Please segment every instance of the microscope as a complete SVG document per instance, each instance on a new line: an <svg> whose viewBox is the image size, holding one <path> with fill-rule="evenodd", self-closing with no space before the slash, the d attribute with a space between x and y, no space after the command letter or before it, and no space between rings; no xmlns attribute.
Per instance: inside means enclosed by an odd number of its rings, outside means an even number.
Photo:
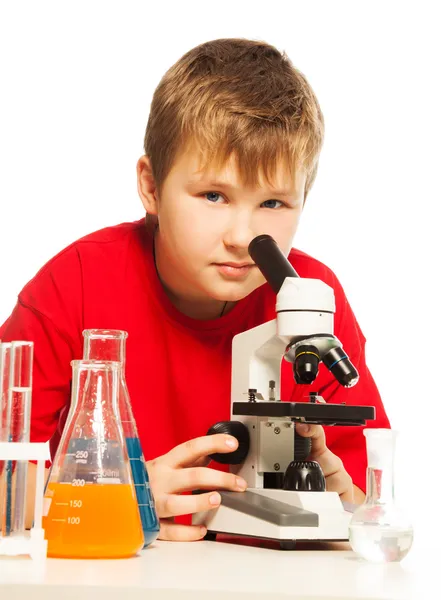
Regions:
<svg viewBox="0 0 441 600"><path fill-rule="evenodd" d="M211 427L207 434L226 433L238 438L239 446L233 453L212 455L212 459L230 466L230 471L244 478L249 486L245 492L219 491L222 499L219 507L193 515L192 523L207 526L206 539L215 539L218 533L280 541L280 549L294 549L296 540L346 540L353 507L342 502L337 492L326 491L325 479L319 463L307 459L311 450L311 440L295 433L295 422L328 425L362 425L375 418L375 407L327 403L315 392L311 392L307 402L286 402L280 398L281 359L291 362L295 383L312 385L322 362L340 385L349 388L358 382L358 373L333 332L335 301L333 289L320 280L300 278L271 236L261 235L251 240L248 252L276 295L276 319L234 336L232 347L231 420L218 423Z"/></svg>

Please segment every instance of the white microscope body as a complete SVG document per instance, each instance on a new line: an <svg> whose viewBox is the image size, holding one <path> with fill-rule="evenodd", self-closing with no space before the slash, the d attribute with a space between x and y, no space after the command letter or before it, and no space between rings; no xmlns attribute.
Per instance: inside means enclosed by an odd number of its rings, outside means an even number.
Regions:
<svg viewBox="0 0 441 600"><path fill-rule="evenodd" d="M277 294L276 310L277 318L240 334L233 338L232 356L231 420L245 424L249 437L248 452L242 463L230 465L230 471L244 478L248 485L247 492L221 492L222 502L218 508L195 514L192 523L205 525L209 534L224 533L279 540L288 547L296 540L348 540L348 526L352 514L349 506L345 507L336 492L324 491L295 491L265 486L265 478L283 475L295 458L295 421L332 424L339 423L364 424L364 418L372 418L373 408L326 404L281 402L280 391L281 361L285 358L291 361L295 351L287 348L302 342L318 341L322 346L332 340L342 347L333 335L333 325L335 302L333 289L320 280L286 277Z"/></svg>

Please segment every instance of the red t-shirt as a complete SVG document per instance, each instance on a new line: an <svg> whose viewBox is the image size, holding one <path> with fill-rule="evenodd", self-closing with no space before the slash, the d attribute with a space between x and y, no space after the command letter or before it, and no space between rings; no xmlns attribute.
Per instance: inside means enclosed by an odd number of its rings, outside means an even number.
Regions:
<svg viewBox="0 0 441 600"><path fill-rule="evenodd" d="M126 378L141 444L147 460L165 453L178 444L192 438L204 435L213 423L230 418L231 348L233 335L275 318L275 295L267 283L237 303L229 313L215 320L197 320L183 315L172 305L157 276L153 256L153 239L143 220L132 223L126 223L104 229L82 238L65 249L47 263L20 293L13 313L0 329L1 341L28 340L35 342L31 426L31 441L51 441L52 451L59 442L59 419L65 417L70 399L71 360L83 358L83 329L118 329L128 331L126 354ZM365 340L341 287L331 269L301 251L292 249L289 259L300 276L321 279L334 289L336 301L334 332L360 374L359 384L349 390L339 386L323 364L313 388L295 384L290 363L282 361L281 400L302 401L311 392L329 385L323 395L326 400L332 391L332 402L374 405L377 419L367 425L378 427L390 427L377 388L365 363ZM362 427L336 427L325 427L328 448L341 458L355 485L365 491L366 451Z"/></svg>

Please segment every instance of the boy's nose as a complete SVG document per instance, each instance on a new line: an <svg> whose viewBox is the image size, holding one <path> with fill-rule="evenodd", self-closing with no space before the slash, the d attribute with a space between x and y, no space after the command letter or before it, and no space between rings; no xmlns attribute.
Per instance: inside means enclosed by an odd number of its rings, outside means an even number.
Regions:
<svg viewBox="0 0 441 600"><path fill-rule="evenodd" d="M223 239L225 246L248 250L248 247L251 241L257 234L252 229L250 225L250 219L243 216L238 218L232 219L224 233Z"/></svg>

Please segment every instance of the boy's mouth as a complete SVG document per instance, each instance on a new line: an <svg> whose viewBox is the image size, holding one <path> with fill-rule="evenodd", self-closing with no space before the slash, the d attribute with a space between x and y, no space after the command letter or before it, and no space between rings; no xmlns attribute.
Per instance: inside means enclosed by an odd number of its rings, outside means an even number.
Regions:
<svg viewBox="0 0 441 600"><path fill-rule="evenodd" d="M240 262L242 263L236 262L227 262L223 263L215 263L224 266L230 266L236 268L240 268L254 265L254 263L250 262Z"/></svg>
<svg viewBox="0 0 441 600"><path fill-rule="evenodd" d="M220 274L228 278L232 278L236 279L245 278L251 270L252 268L256 266L254 263L247 262L239 263L229 262L224 263L213 263L216 267Z"/></svg>

